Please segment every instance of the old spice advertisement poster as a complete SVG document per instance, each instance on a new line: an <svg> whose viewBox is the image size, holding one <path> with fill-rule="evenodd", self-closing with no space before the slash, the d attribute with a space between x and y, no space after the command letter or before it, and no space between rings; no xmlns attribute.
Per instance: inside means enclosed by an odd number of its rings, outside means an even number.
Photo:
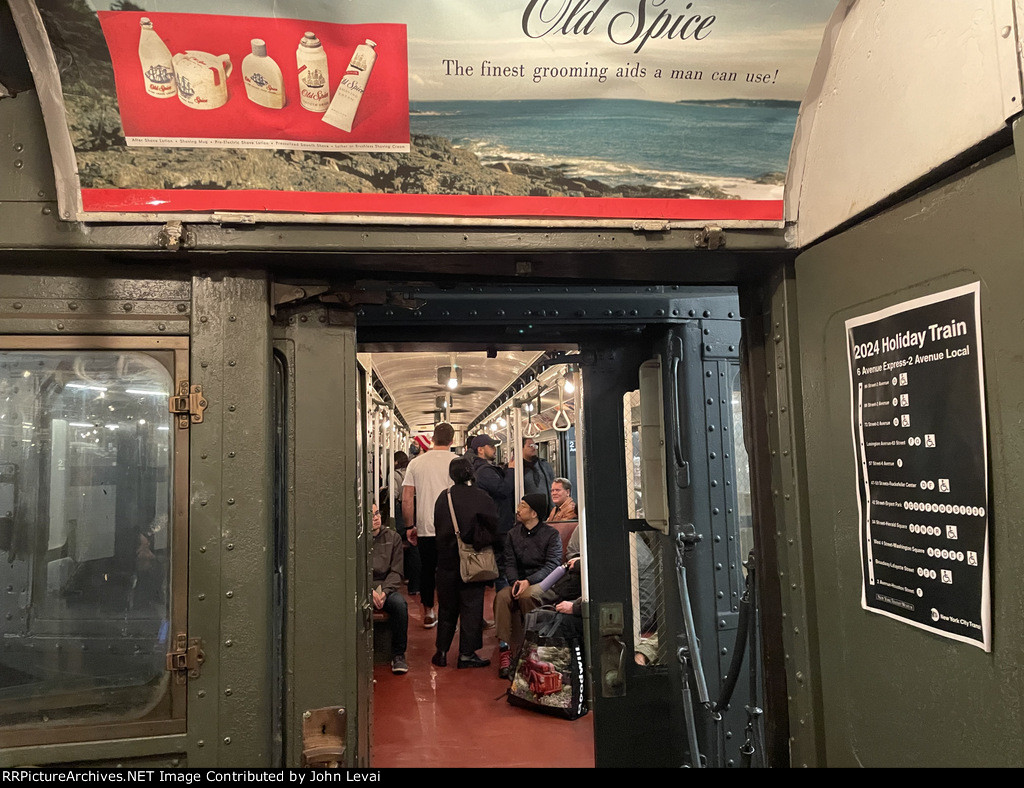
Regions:
<svg viewBox="0 0 1024 788"><path fill-rule="evenodd" d="M783 185L799 104L836 0L400 0L292 1L284 0L166 1L12 0L11 6L38 82L56 77L75 166L60 179L75 186L62 200L62 216L100 220L186 215L197 221L216 212L261 212L284 222L310 214L544 218L693 220L764 226L781 223Z"/></svg>

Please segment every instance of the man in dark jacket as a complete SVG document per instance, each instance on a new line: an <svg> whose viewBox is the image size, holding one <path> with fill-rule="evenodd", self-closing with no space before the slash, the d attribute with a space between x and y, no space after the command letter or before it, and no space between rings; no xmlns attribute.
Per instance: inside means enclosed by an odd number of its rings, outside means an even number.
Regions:
<svg viewBox="0 0 1024 788"><path fill-rule="evenodd" d="M539 457L537 445L533 438L523 438L522 447L524 492L528 494L532 493L541 494L545 497L546 505L545 514L551 510L552 504L550 497L551 486L556 477L552 466L544 459Z"/></svg>
<svg viewBox="0 0 1024 788"><path fill-rule="evenodd" d="M496 453L494 440L488 434L482 434L473 438L470 447L475 479L475 486L486 492L494 501L498 511L498 525L497 540L494 546L499 572L499 577L495 584L495 590L499 591L508 584L504 577L503 556L506 539L515 522L515 482L514 473L510 470L494 464Z"/></svg>
<svg viewBox="0 0 1024 788"><path fill-rule="evenodd" d="M403 566L403 541L396 531L382 527L382 517L377 505L373 504L371 560L373 574L371 596L374 609L383 611L388 614L391 631L392 659L392 673L405 674L408 670L405 654L408 636L408 615L407 604L401 590Z"/></svg>
<svg viewBox="0 0 1024 788"><path fill-rule="evenodd" d="M510 642L519 640L520 622L516 616L525 615L540 605L543 592L541 583L562 561L562 542L558 531L542 521L547 511L547 497L534 493L523 496L516 510L518 522L509 533L505 548L504 562L506 577L510 585L497 592L494 602L495 618L499 643L499 677L508 679L511 666ZM512 637L515 628L518 637Z"/></svg>

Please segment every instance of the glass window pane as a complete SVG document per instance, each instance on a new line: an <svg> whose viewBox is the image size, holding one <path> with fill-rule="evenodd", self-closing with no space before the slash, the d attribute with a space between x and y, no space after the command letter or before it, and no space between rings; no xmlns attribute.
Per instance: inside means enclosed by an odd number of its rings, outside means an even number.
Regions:
<svg viewBox="0 0 1024 788"><path fill-rule="evenodd" d="M628 519L642 519L644 515L642 495L641 468L642 448L641 441L640 390L635 390L623 394L623 416L624 444L626 467L627 515Z"/></svg>
<svg viewBox="0 0 1024 788"><path fill-rule="evenodd" d="M735 466L735 479L736 503L738 519L741 560L745 561L749 552L753 547L753 533L749 465L749 459L745 447L742 408L741 375L738 367L734 367L732 378L732 428L733 454Z"/></svg>
<svg viewBox="0 0 1024 788"><path fill-rule="evenodd" d="M173 382L170 372L152 355L136 352L0 351L0 726L114 722L167 716L169 676L165 670L170 614L172 422L167 405Z"/></svg>
<svg viewBox="0 0 1024 788"><path fill-rule="evenodd" d="M653 531L629 533L633 626L634 660L638 665L653 665L664 664L666 644L659 640L659 623L664 620L665 587L662 569L662 543L659 534Z"/></svg>

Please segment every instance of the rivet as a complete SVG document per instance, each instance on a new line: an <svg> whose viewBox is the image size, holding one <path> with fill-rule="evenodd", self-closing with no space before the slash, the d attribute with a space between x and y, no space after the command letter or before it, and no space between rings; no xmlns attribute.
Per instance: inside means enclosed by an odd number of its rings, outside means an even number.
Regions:
<svg viewBox="0 0 1024 788"><path fill-rule="evenodd" d="M235 322L237 318L236 317L235 315L230 315L229 317L229 321L231 322Z"/></svg>
<svg viewBox="0 0 1024 788"><path fill-rule="evenodd" d="M205 546L201 546L199 549L199 550L201 553L205 553L206 552L206 548Z"/></svg>
<svg viewBox="0 0 1024 788"><path fill-rule="evenodd" d="M233 641L230 639L229 639L225 641L225 647L230 647L233 645Z"/></svg>
<svg viewBox="0 0 1024 788"><path fill-rule="evenodd" d="M57 327L58 330L64 330L64 324L62 323L58 323L56 327Z"/></svg>
<svg viewBox="0 0 1024 788"><path fill-rule="evenodd" d="M236 455L237 454L233 451L232 451L228 453L228 457L230 458L234 458Z"/></svg>
<svg viewBox="0 0 1024 788"><path fill-rule="evenodd" d="M300 322L302 322L304 322L302 323L308 322L308 317L305 315L300 316Z"/></svg>
<svg viewBox="0 0 1024 788"><path fill-rule="evenodd" d="M20 143L15 143L13 147L14 151L16 152L20 152L24 150L24 144Z"/></svg>
<svg viewBox="0 0 1024 788"><path fill-rule="evenodd" d="M232 543L228 543L226 547L227 550L232 551L234 548L234 544Z"/></svg>
<svg viewBox="0 0 1024 788"><path fill-rule="evenodd" d="M205 600L206 596L204 593L200 593L197 598L201 601Z"/></svg>
<svg viewBox="0 0 1024 788"><path fill-rule="evenodd" d="M230 591L230 590L226 592L225 595L228 598L233 598L233 591Z"/></svg>
<svg viewBox="0 0 1024 788"><path fill-rule="evenodd" d="M702 312L704 318L709 318L711 314L710 311L706 310L704 310L703 313Z"/></svg>
<svg viewBox="0 0 1024 788"><path fill-rule="evenodd" d="M228 498L227 501L228 505L234 505L235 501L235 499L233 498Z"/></svg>
<svg viewBox="0 0 1024 788"><path fill-rule="evenodd" d="M226 688L224 692L225 696L230 696L234 693L233 692L230 688Z"/></svg>
<svg viewBox="0 0 1024 788"><path fill-rule="evenodd" d="M208 500L202 500L200 503L201 506L205 506L208 504Z"/></svg>
<svg viewBox="0 0 1024 788"><path fill-rule="evenodd" d="M208 455L208 453L204 452L201 455L201 459L207 459Z"/></svg>
<svg viewBox="0 0 1024 788"><path fill-rule="evenodd" d="M230 412L234 412L236 410L236 406L234 404L230 404L232 405L229 405L228 409Z"/></svg>
<svg viewBox="0 0 1024 788"><path fill-rule="evenodd" d="M19 169L23 168L23 161L19 159L20 160L15 160L14 165L15 168Z"/></svg>
<svg viewBox="0 0 1024 788"><path fill-rule="evenodd" d="M177 304L176 308L179 313L183 313L185 312L187 308L186 304L182 303L178 303L180 304Z"/></svg>
<svg viewBox="0 0 1024 788"><path fill-rule="evenodd" d="M200 317L200 323L204 323L208 322L208 317L204 316Z"/></svg>
<svg viewBox="0 0 1024 788"><path fill-rule="evenodd" d="M201 362L201 368L205 369L209 366L208 362L203 361L205 362Z"/></svg>
<svg viewBox="0 0 1024 788"><path fill-rule="evenodd" d="M318 322L322 323L326 323L328 318L324 315L320 315L319 317L318 315Z"/></svg>
<svg viewBox="0 0 1024 788"><path fill-rule="evenodd" d="M69 302L68 304L68 308L73 311L78 309L78 305L77 302Z"/></svg>
<svg viewBox="0 0 1024 788"><path fill-rule="evenodd" d="M205 744L204 740L198 740L197 743L197 747L201 748L205 746Z"/></svg>
<svg viewBox="0 0 1024 788"><path fill-rule="evenodd" d="M231 741L231 737L225 737L224 740L223 739L225 745L230 745L232 740Z"/></svg>
<svg viewBox="0 0 1024 788"><path fill-rule="evenodd" d="M158 330L163 331L165 330L165 324L161 323L159 324L158 325Z"/></svg>
<svg viewBox="0 0 1024 788"><path fill-rule="evenodd" d="M16 302L12 305L14 309L18 310L22 309L23 306L21 302Z"/></svg>
<svg viewBox="0 0 1024 788"><path fill-rule="evenodd" d="M122 307L124 312L131 312L133 309L133 305L130 303L124 303Z"/></svg>
<svg viewBox="0 0 1024 788"><path fill-rule="evenodd" d="M230 367L234 367L236 365L236 361L234 360L229 360L228 364Z"/></svg>
<svg viewBox="0 0 1024 788"><path fill-rule="evenodd" d="M198 698L204 698L206 695L206 691L204 690L199 690L197 694Z"/></svg>

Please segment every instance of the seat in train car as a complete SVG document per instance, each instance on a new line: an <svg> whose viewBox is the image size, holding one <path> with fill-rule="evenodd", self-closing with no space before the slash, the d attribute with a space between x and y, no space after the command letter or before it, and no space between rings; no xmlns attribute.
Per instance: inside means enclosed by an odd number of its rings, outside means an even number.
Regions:
<svg viewBox="0 0 1024 788"><path fill-rule="evenodd" d="M384 610L374 610L372 615L373 627L374 663L390 663L392 658L391 639L390 615Z"/></svg>
<svg viewBox="0 0 1024 788"><path fill-rule="evenodd" d="M569 540L578 525L578 521L562 521L558 522L548 523L559 532L562 543L562 550L563 560L567 556Z"/></svg>

